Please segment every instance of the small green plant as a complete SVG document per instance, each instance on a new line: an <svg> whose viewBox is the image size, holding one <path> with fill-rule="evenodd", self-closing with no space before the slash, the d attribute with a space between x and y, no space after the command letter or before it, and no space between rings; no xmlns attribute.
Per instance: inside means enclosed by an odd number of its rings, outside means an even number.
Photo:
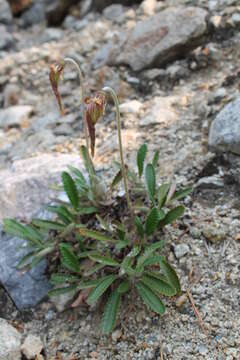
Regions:
<svg viewBox="0 0 240 360"><path fill-rule="evenodd" d="M4 219L4 231L28 240L29 252L22 260L19 266L33 267L47 255L51 274L51 283L56 287L49 292L50 296L71 292L76 296L75 304L80 304L83 298L91 305L102 299L106 300L102 318L102 331L107 334L113 331L123 300L127 298L128 293L137 293L144 303L157 314L164 314L165 308L162 298L181 294L180 282L176 272L162 252L165 243L162 239L163 228L177 220L184 212L184 206L175 203L191 192L191 187L177 192L176 186L168 183L158 184L156 173L158 166L159 152L155 153L151 161L147 163L147 144L142 145L137 153L136 166L137 172L125 165L122 146L119 107L117 96L111 88L104 88L93 97L84 99L84 119L86 126L86 146L81 146L80 150L87 176L77 168L69 167L69 172L62 172L62 187L69 201L52 204L46 208L55 215L51 220L33 219L30 224L24 224L12 219ZM89 151L89 138L92 158L95 150L95 124L103 116L109 95L113 97L116 110L120 156L117 173L108 185L96 173ZM51 67L50 79L62 113L64 112L58 90L58 83L65 65L64 61ZM122 180L125 191L125 197L118 197L114 191Z"/></svg>

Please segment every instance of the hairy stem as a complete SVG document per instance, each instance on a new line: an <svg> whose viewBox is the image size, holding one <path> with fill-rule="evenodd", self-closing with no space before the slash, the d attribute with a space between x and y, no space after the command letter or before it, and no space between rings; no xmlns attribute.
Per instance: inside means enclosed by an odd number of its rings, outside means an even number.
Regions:
<svg viewBox="0 0 240 360"><path fill-rule="evenodd" d="M121 168L126 196L128 207L131 214L132 220L133 218L133 212L132 205L130 200L127 182L126 168L125 166L123 152L122 141L121 132L120 113L118 97L113 89L109 87L105 87L101 90L106 93L109 93L113 99L116 110L116 119L117 123L118 135L119 148L121 164Z"/></svg>
<svg viewBox="0 0 240 360"><path fill-rule="evenodd" d="M64 62L67 63L73 64L77 70L79 79L80 89L80 96L82 108L83 116L84 130L86 145L86 147L89 154L89 140L87 126L85 114L84 94L84 85L83 87L84 80L80 65L78 61L70 57L66 57L65 59L64 57Z"/></svg>

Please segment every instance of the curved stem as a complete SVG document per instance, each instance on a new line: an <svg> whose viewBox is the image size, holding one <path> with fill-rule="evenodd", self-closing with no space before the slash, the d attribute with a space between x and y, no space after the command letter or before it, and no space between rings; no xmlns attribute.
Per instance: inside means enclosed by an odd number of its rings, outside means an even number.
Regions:
<svg viewBox="0 0 240 360"><path fill-rule="evenodd" d="M118 97L113 89L109 87L105 87L101 90L104 92L110 94L114 101L114 103L116 110L116 118L117 122L118 136L119 148L121 164L121 168L126 196L128 207L130 211L132 219L133 219L133 212L132 205L130 200L127 182L126 168L125 166L123 152L122 141L121 132L120 113Z"/></svg>
<svg viewBox="0 0 240 360"><path fill-rule="evenodd" d="M86 145L88 153L89 153L89 140L87 126L85 115L84 93L84 89L83 85L84 81L83 75L79 64L78 61L70 57L66 57L65 59L64 57L64 62L67 63L73 64L77 70L79 79L80 89L80 96L82 108L83 116L84 129Z"/></svg>

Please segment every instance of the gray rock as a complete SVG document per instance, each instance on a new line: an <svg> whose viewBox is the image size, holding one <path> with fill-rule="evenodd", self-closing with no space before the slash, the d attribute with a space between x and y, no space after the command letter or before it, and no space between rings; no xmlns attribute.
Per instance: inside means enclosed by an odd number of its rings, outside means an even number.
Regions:
<svg viewBox="0 0 240 360"><path fill-rule="evenodd" d="M141 4L140 6L140 10L144 15L149 16L154 15L157 5L157 0L144 0Z"/></svg>
<svg viewBox="0 0 240 360"><path fill-rule="evenodd" d="M13 44L13 38L11 34L6 30L5 26L1 25L0 26L0 35L1 33L0 40L0 50L8 50Z"/></svg>
<svg viewBox="0 0 240 360"><path fill-rule="evenodd" d="M113 21L121 22L123 20L124 16L124 7L120 4L112 4L104 9L103 14L106 19Z"/></svg>
<svg viewBox="0 0 240 360"><path fill-rule="evenodd" d="M22 14L21 19L22 26L27 27L40 23L44 21L45 21L45 12L44 1L40 1L38 0L38 1L33 4L33 5Z"/></svg>
<svg viewBox="0 0 240 360"><path fill-rule="evenodd" d="M36 157L15 161L9 170L4 170L0 171L0 205L0 222L3 218L16 217L30 219L45 205L49 202L50 197L56 196L56 192L48 188L50 185L58 183L60 180L60 176L62 171L66 170L68 165L79 167L82 167L82 163L80 157L76 155L60 154L56 155L50 154L43 154Z"/></svg>
<svg viewBox="0 0 240 360"><path fill-rule="evenodd" d="M185 54L199 45L202 41L204 36L207 32L207 24L206 20L208 13L206 10L195 7L171 7L143 21L138 23L128 37L127 41L120 47L117 54L113 59L109 59L109 64L115 65L124 64L129 65L133 70L138 71L146 68L159 67Z"/></svg>
<svg viewBox="0 0 240 360"><path fill-rule="evenodd" d="M11 325L4 319L0 319L0 360L20 360L21 358L20 345L21 347L21 336L19 332Z"/></svg>
<svg viewBox="0 0 240 360"><path fill-rule="evenodd" d="M15 127L20 127L23 122L27 120L33 111L33 107L32 106L24 105L18 105L16 106L12 106L3 110L0 110L0 128Z"/></svg>
<svg viewBox="0 0 240 360"><path fill-rule="evenodd" d="M140 126L159 125L169 124L176 121L178 117L177 113L173 107L173 103L177 100L173 97L169 96L170 97L155 97L152 102L152 105L144 116L140 119L139 124Z"/></svg>
<svg viewBox="0 0 240 360"><path fill-rule="evenodd" d="M10 7L7 1L5 0L0 0L0 23L5 24L11 24L13 19L13 18Z"/></svg>
<svg viewBox="0 0 240 360"><path fill-rule="evenodd" d="M240 24L240 13L234 13L231 18L232 21L235 26L239 26Z"/></svg>
<svg viewBox="0 0 240 360"><path fill-rule="evenodd" d="M198 180L197 185L196 183L196 188L201 189L214 189L223 188L224 186L224 181L222 177L218 175L212 175L214 176L204 177Z"/></svg>
<svg viewBox="0 0 240 360"><path fill-rule="evenodd" d="M57 41L63 38L63 31L61 29L53 28L46 28L43 33L41 37L41 42L44 42Z"/></svg>
<svg viewBox="0 0 240 360"><path fill-rule="evenodd" d="M21 239L4 234L1 230L1 225L0 227L0 245L1 249L0 258L0 281L19 310L26 308L35 306L44 298L51 287L45 275L46 265L46 261L43 261L31 270L24 273L24 274L17 269L17 265L19 262L28 251L22 247L26 246L27 242Z"/></svg>
<svg viewBox="0 0 240 360"><path fill-rule="evenodd" d="M186 255L188 252L189 254L189 246L186 244L179 244L175 246L174 249L175 256L179 259Z"/></svg>
<svg viewBox="0 0 240 360"><path fill-rule="evenodd" d="M229 151L233 153L240 154L240 97L239 97L224 107L217 116L212 123L210 129L208 141L209 145L213 150L224 151Z"/></svg>

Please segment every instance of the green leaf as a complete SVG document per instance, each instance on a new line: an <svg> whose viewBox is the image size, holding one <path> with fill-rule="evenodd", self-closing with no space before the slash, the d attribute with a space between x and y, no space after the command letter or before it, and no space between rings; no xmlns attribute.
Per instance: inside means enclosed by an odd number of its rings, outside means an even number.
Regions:
<svg viewBox="0 0 240 360"><path fill-rule="evenodd" d="M105 265L100 263L101 264L97 264L93 266L88 270L84 272L84 276L90 276L100 270L105 267Z"/></svg>
<svg viewBox="0 0 240 360"><path fill-rule="evenodd" d="M32 251L27 254L18 262L17 267L17 268L21 268L24 265L32 258L33 258L36 253L35 251Z"/></svg>
<svg viewBox="0 0 240 360"><path fill-rule="evenodd" d="M61 261L63 266L69 270L75 272L79 272L79 269L78 258L71 249L70 249L68 244L63 244L62 242L59 246L61 254Z"/></svg>
<svg viewBox="0 0 240 360"><path fill-rule="evenodd" d="M144 261L142 265L144 266L142 267L144 267L157 264L158 263L160 263L160 259L161 260L165 257L158 255L155 255L151 256Z"/></svg>
<svg viewBox="0 0 240 360"><path fill-rule="evenodd" d="M62 175L62 180L64 188L65 191L68 197L70 202L75 210L76 209L78 208L79 201L79 197L77 188L75 183L73 179L67 172L63 172Z"/></svg>
<svg viewBox="0 0 240 360"><path fill-rule="evenodd" d="M150 307L150 309L157 313L161 315L165 312L165 307L163 303L155 293L147 286L141 281L140 281L136 284L136 288L140 296L146 305Z"/></svg>
<svg viewBox="0 0 240 360"><path fill-rule="evenodd" d="M115 275L111 275L104 277L100 283L92 290L88 297L88 301L91 305L97 301L107 289L117 278L119 276Z"/></svg>
<svg viewBox="0 0 240 360"><path fill-rule="evenodd" d="M174 268L164 259L163 258L160 262L160 267L164 274L167 278L169 283L176 289L177 294L180 294L181 292L181 287L179 279L177 274Z"/></svg>
<svg viewBox="0 0 240 360"><path fill-rule="evenodd" d="M114 328L120 304L120 295L116 288L111 294L110 297L105 306L101 324L102 332L106 334L108 334L112 332Z"/></svg>
<svg viewBox="0 0 240 360"><path fill-rule="evenodd" d="M126 280L122 282L117 289L117 290L119 294L123 294L129 291L130 287L130 282L127 280Z"/></svg>
<svg viewBox="0 0 240 360"><path fill-rule="evenodd" d="M192 187L188 187L184 189L176 192L175 193L171 199L171 201L175 200L179 200L185 197L190 194L193 190L193 188Z"/></svg>
<svg viewBox="0 0 240 360"><path fill-rule="evenodd" d="M147 217L145 225L145 229L146 233L148 236L152 234L157 228L158 224L162 217L163 216L164 218L164 212L162 216L162 213L155 207L151 209Z"/></svg>
<svg viewBox="0 0 240 360"><path fill-rule="evenodd" d="M95 207L83 207L79 209L78 209L77 213L80 215L89 215L97 212L99 210Z"/></svg>
<svg viewBox="0 0 240 360"><path fill-rule="evenodd" d="M135 218L135 223L138 235L141 239L144 237L144 229L140 219L137 215Z"/></svg>
<svg viewBox="0 0 240 360"><path fill-rule="evenodd" d="M170 186L170 184L169 184L165 183L167 184L162 184L159 188L157 193L158 199L158 208L161 209L164 205L166 200L167 194L169 190Z"/></svg>
<svg viewBox="0 0 240 360"><path fill-rule="evenodd" d="M90 181L95 174L95 171L93 163L90 157L89 156L88 152L86 147L82 145L80 148L80 154L83 160L85 168L89 175L90 179Z"/></svg>
<svg viewBox="0 0 240 360"><path fill-rule="evenodd" d="M175 221L184 214L184 207L185 206L182 205L178 206L168 212L163 220L160 221L159 225L162 227L167 225Z"/></svg>
<svg viewBox="0 0 240 360"><path fill-rule="evenodd" d="M154 168L152 164L148 164L146 167L145 172L145 179L148 195L150 199L150 200L154 201L155 191L156 185L156 181L155 172Z"/></svg>
<svg viewBox="0 0 240 360"><path fill-rule="evenodd" d="M42 247L43 245L43 238L41 234L37 229L30 225L25 225L25 226L13 219L4 219L3 224L3 230L8 233L14 236L20 237L20 238L28 240L38 247Z"/></svg>
<svg viewBox="0 0 240 360"><path fill-rule="evenodd" d="M49 297L58 296L71 292L75 292L77 288L77 285L71 285L73 286L69 286L61 288L57 288L49 291L48 294Z"/></svg>
<svg viewBox="0 0 240 360"><path fill-rule="evenodd" d="M159 153L160 155L159 150L157 150L156 152L155 150L154 156L152 162L153 167L156 168L157 168L159 159Z"/></svg>
<svg viewBox="0 0 240 360"><path fill-rule="evenodd" d="M65 206L47 206L46 210L53 213L57 214L59 218L63 222L67 225L69 225L74 219L74 217L70 212Z"/></svg>
<svg viewBox="0 0 240 360"><path fill-rule="evenodd" d="M116 240L110 237L105 235L100 232L92 230L88 230L88 229L81 226L82 227L78 227L78 229L80 233L82 236L91 238L99 241L106 242L116 242Z"/></svg>
<svg viewBox="0 0 240 360"><path fill-rule="evenodd" d="M81 171L78 169L72 166L68 166L69 170L75 175L77 179L79 184L80 184L82 188L87 189L88 189L88 185L86 180Z"/></svg>
<svg viewBox="0 0 240 360"><path fill-rule="evenodd" d="M163 240L157 242L152 244L152 245L146 247L145 251L143 253L138 259L137 263L137 267L136 267L139 272L145 262L155 251L163 248L164 244L165 244Z"/></svg>
<svg viewBox="0 0 240 360"><path fill-rule="evenodd" d="M76 276L65 274L59 273L55 273L51 275L50 282L53 284L62 284L70 282L70 283L78 281L80 279Z"/></svg>
<svg viewBox="0 0 240 360"><path fill-rule="evenodd" d="M89 257L90 259L105 265L116 266L120 266L120 265L117 261L112 258L108 256L104 256L95 254L91 255L89 255Z"/></svg>
<svg viewBox="0 0 240 360"><path fill-rule="evenodd" d="M110 231L110 228L106 221L100 216L101 215L96 214L96 217L99 222L104 230L106 231Z"/></svg>
<svg viewBox="0 0 240 360"><path fill-rule="evenodd" d="M122 172L120 169L114 177L111 184L111 189L114 189L118 183L122 180Z"/></svg>
<svg viewBox="0 0 240 360"><path fill-rule="evenodd" d="M172 296L176 295L176 289L171 286L171 285L164 281L155 277L152 277L148 275L144 275L142 279L142 282L155 292L159 293L166 296Z"/></svg>
<svg viewBox="0 0 240 360"><path fill-rule="evenodd" d="M80 290L83 289L92 288L97 286L97 285L101 283L103 278L97 278L99 279L95 279L86 281L82 281L79 283L77 288Z"/></svg>
<svg viewBox="0 0 240 360"><path fill-rule="evenodd" d="M145 157L146 159L147 149L147 145L145 144L143 144L138 151L137 156L137 162L139 177L141 178L143 172Z"/></svg>
<svg viewBox="0 0 240 360"><path fill-rule="evenodd" d="M37 219L33 219L32 221L33 225L34 225L40 228L47 230L63 230L65 229L65 225L57 222L46 220Z"/></svg>
<svg viewBox="0 0 240 360"><path fill-rule="evenodd" d="M136 275L136 271L132 268L133 257L126 256L123 261L121 265L121 273L125 273L129 275L129 276L133 276Z"/></svg>

